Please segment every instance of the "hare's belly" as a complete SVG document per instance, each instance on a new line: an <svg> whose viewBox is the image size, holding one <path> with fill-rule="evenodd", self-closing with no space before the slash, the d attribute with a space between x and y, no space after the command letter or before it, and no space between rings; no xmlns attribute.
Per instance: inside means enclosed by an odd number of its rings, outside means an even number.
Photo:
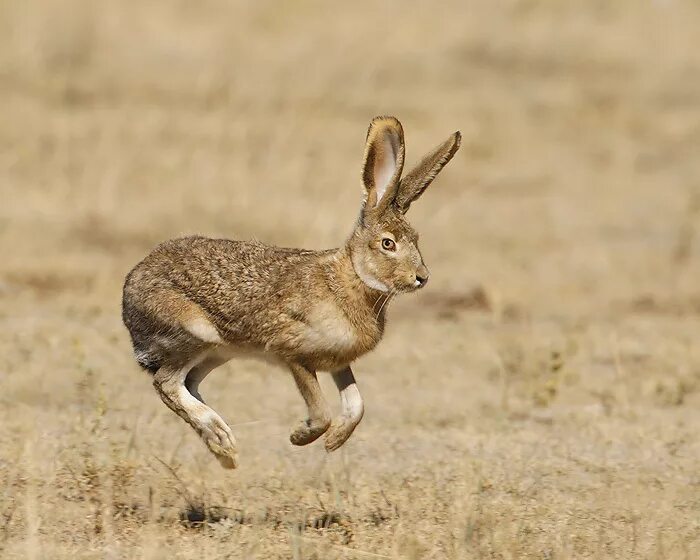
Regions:
<svg viewBox="0 0 700 560"><path fill-rule="evenodd" d="M277 367L284 367L284 362L282 358L273 352L261 348L231 344L223 344L210 351L208 355L216 358L224 362L234 359L239 359L255 361Z"/></svg>

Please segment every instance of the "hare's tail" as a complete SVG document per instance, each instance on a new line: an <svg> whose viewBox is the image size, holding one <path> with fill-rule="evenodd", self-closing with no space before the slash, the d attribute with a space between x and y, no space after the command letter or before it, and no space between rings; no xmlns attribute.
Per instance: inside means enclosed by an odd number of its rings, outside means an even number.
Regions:
<svg viewBox="0 0 700 560"><path fill-rule="evenodd" d="M155 374L162 366L162 359L155 355L146 351L140 351L136 350L135 355L137 363L145 370L151 374Z"/></svg>

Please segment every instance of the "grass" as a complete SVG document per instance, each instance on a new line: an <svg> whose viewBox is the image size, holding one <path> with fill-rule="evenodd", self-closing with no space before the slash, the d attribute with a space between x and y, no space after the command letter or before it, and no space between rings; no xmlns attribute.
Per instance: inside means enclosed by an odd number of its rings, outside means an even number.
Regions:
<svg viewBox="0 0 700 560"><path fill-rule="evenodd" d="M0 553L0 559L177 558L455 558L696 558L700 553L700 346L700 257L698 235L700 64L697 33L700 9L688 0L633 2L449 1L437 7L416 3L267 3L7 0L0 5ZM202 393L233 424L241 449L239 470L224 472L186 425L163 406L134 362L119 312L121 284L128 269L161 239L194 232L316 248L335 246L350 232L360 199L359 168L366 125L375 114L396 114L405 125L409 164L457 128L464 134L462 150L411 212L432 277L429 288L392 305L386 339L355 368L366 402L366 418L343 450L328 456L319 444L297 450L288 443L289 429L304 412L289 375L254 362L231 362L206 381Z"/></svg>

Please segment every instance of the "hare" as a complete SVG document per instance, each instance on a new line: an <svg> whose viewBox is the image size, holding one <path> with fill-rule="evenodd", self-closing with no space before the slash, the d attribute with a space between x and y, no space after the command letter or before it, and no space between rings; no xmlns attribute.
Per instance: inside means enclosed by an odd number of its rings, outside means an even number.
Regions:
<svg viewBox="0 0 700 560"><path fill-rule="evenodd" d="M403 178L404 138L401 123L394 117L378 117L372 120L367 134L362 176L365 192L359 218L352 234L342 248L319 251L273 247L254 241L240 241L192 236L163 242L129 272L123 288L122 317L131 337L137 362L153 375L153 385L165 404L192 426L224 467L237 467L237 450L235 436L221 416L205 404L198 388L210 371L236 356L247 355L263 358L289 368L308 409L308 415L290 434L293 445L308 445L325 433L325 448L332 452L345 443L363 417L364 405L350 363L376 347L384 332L387 303L395 294L423 288L430 277L418 247L418 235L403 216L458 150L462 136L456 131ZM339 391L343 413L333 419L322 394L317 377L317 370L330 372Z"/></svg>

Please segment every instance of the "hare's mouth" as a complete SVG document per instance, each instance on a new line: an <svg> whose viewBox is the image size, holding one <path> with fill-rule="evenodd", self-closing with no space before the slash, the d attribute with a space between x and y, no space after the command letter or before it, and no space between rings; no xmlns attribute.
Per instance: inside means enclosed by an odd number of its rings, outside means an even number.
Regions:
<svg viewBox="0 0 700 560"><path fill-rule="evenodd" d="M413 280L410 286L410 291L414 291L418 290L422 288L426 285L428 281L428 277L422 277L418 275L416 275L416 276Z"/></svg>
<svg viewBox="0 0 700 560"><path fill-rule="evenodd" d="M414 282L404 284L396 290L400 292L409 293L414 292L420 290L425 284L425 282L422 283L417 280L412 281Z"/></svg>

